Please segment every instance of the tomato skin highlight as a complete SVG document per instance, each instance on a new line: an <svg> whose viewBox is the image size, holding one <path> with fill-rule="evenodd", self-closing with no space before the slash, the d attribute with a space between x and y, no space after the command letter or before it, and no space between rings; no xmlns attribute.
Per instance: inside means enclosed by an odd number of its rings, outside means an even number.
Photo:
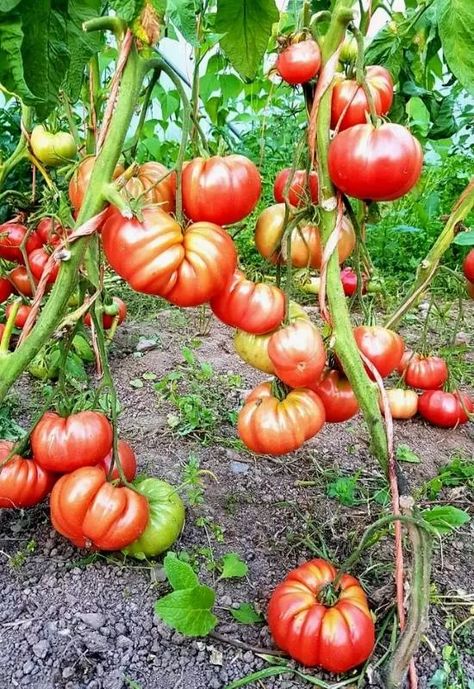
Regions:
<svg viewBox="0 0 474 689"><path fill-rule="evenodd" d="M358 326L353 331L356 342L359 349L376 368L382 378L386 377L395 370L400 363L405 348L403 340L398 334L391 330L378 326ZM368 371L369 378L373 375Z"/></svg>
<svg viewBox="0 0 474 689"><path fill-rule="evenodd" d="M296 206L301 206L310 202L316 204L318 203L319 184L316 171L310 171L308 184L308 176L306 170L295 170L291 183L288 190L288 200L291 205ZM293 168L283 168L277 175L274 182L274 198L277 203L284 203L284 192L287 181ZM308 196L308 186L309 188L309 199Z"/></svg>
<svg viewBox="0 0 474 689"><path fill-rule="evenodd" d="M296 43L292 43L281 52L279 54L274 67L282 79L291 85L296 85L305 83L311 80L318 74L321 64L321 54L318 44L313 39L309 39Z"/></svg>
<svg viewBox="0 0 474 689"><path fill-rule="evenodd" d="M118 308L118 326L125 320L127 313L127 307L124 301L115 295L112 299L114 303ZM116 316L103 312L102 317L102 321L104 329L107 330L111 328L113 323ZM86 326L90 326L92 321L91 315L88 311L84 317L84 323Z"/></svg>
<svg viewBox="0 0 474 689"><path fill-rule="evenodd" d="M422 393L419 399L418 408L419 414L425 419L434 425L447 428L452 428L456 426L467 422L470 419L464 410L463 405L471 415L474 411L474 403L467 394L457 391L453 393L447 392L440 390L430 390Z"/></svg>
<svg viewBox="0 0 474 689"><path fill-rule="evenodd" d="M82 411L64 418L53 412L46 412L35 427L31 436L31 447L35 460L45 469L59 473L71 472L81 467L97 465L106 457L112 447L113 435L112 427L106 416L100 412L88 411Z"/></svg>
<svg viewBox="0 0 474 689"><path fill-rule="evenodd" d="M471 249L466 256L463 262L463 272L466 279L470 282L474 282L474 249Z"/></svg>
<svg viewBox="0 0 474 689"><path fill-rule="evenodd" d="M14 293L14 288L11 282L6 278L0 277L0 303L4 302L8 299L10 295Z"/></svg>
<svg viewBox="0 0 474 689"><path fill-rule="evenodd" d="M278 330L271 336L268 346L268 353L273 365L275 373L283 382L292 387L305 387L321 375L326 363L326 354L320 333L310 321L299 320Z"/></svg>
<svg viewBox="0 0 474 689"><path fill-rule="evenodd" d="M321 400L325 408L326 422L333 423L343 422L353 417L359 410L359 405L354 392L348 379L337 370L326 369L318 381L308 385L308 388L314 391Z"/></svg>
<svg viewBox="0 0 474 689"><path fill-rule="evenodd" d="M182 183L183 207L187 217L194 222L209 222L218 225L229 225L240 221L250 214L257 204L261 191L261 179L260 174L254 163L244 156L234 154L227 156L215 156L208 158L195 158L183 168Z"/></svg>
<svg viewBox="0 0 474 689"><path fill-rule="evenodd" d="M124 188L127 195L133 198L141 196L147 204L160 204L161 209L170 213L175 211L176 183L176 172L172 172L160 182L158 182L169 170L159 162L149 161L140 166L136 175L131 178L127 183Z"/></svg>
<svg viewBox="0 0 474 689"><path fill-rule="evenodd" d="M338 189L349 196L363 200L386 201L394 200L404 195L414 187L421 174L423 162L423 153L419 143L406 128L398 124L386 123L376 128L371 124L359 124L338 133L330 143L328 157L329 172L333 182Z"/></svg>
<svg viewBox="0 0 474 689"><path fill-rule="evenodd" d="M407 390L399 388L392 389L386 389L386 393L391 413L394 419L404 420L409 419L416 415L418 408L418 396L416 392L412 390ZM382 400L380 400L379 405L381 409L382 413L384 413L384 408Z"/></svg>
<svg viewBox="0 0 474 689"><path fill-rule="evenodd" d="M440 357L434 356L424 356L420 354L406 351L399 366L404 370L400 371L406 384L414 388L426 390L433 390L442 388L448 379L448 368L445 360Z"/></svg>
<svg viewBox="0 0 474 689"><path fill-rule="evenodd" d="M63 476L56 483L51 493L50 504L51 521L55 529L78 547L112 551L124 548L138 538L145 530L149 515L148 503L145 497L127 487L116 487L106 481L106 475L103 467L93 466L85 466Z"/></svg>
<svg viewBox="0 0 474 689"><path fill-rule="evenodd" d="M136 454L128 443L120 439L118 441L118 452L121 465L126 479L131 483L135 478L137 469ZM112 460L113 449L111 448L109 452L97 465L100 466L104 469L108 476ZM110 478L111 481L120 480L118 469L115 463Z"/></svg>
<svg viewBox="0 0 474 689"><path fill-rule="evenodd" d="M354 79L337 79L334 86L331 105L331 128L335 129L338 124L341 131L358 124L366 123L369 110L367 99L363 87ZM389 71L383 67L374 65L366 67L366 82L371 93L376 114L380 116L387 114L391 107L393 100L393 81ZM346 107L348 107L340 123L339 121Z"/></svg>
<svg viewBox="0 0 474 689"><path fill-rule="evenodd" d="M237 427L240 438L251 451L257 454L279 455L294 451L302 446L304 442L318 433L324 424L325 418L324 406L316 394L310 390L303 388L292 389L282 402L273 395L271 382L266 382L259 385L251 392L239 414Z"/></svg>
<svg viewBox="0 0 474 689"><path fill-rule="evenodd" d="M43 272L50 256L42 247L31 252L29 255L30 270L36 280L40 280ZM47 284L51 284L54 283L59 272L59 263L55 262L52 270L47 280Z"/></svg>
<svg viewBox="0 0 474 689"><path fill-rule="evenodd" d="M255 334L262 334L272 331L280 325L284 317L285 311L285 297L282 291L276 286L263 283L256 283L246 279L237 269L223 291L218 293L210 302L211 309L217 318L228 325Z"/></svg>
<svg viewBox="0 0 474 689"><path fill-rule="evenodd" d="M25 297L32 297L33 293L32 286L25 266L21 265L15 268L8 274L8 278L13 285L16 291L20 294Z"/></svg>
<svg viewBox="0 0 474 689"><path fill-rule="evenodd" d="M319 666L330 672L339 673L345 672L361 664L371 655L375 642L375 632L373 620L369 609L366 596L357 579L346 573L341 576L339 598L333 606L328 606L319 601L318 595L335 580L337 572L332 564L322 559L315 559L305 563L289 573L287 577L277 586L272 595L268 606L267 617L270 631L277 646L288 653L292 658L309 667Z"/></svg>
<svg viewBox="0 0 474 689"><path fill-rule="evenodd" d="M0 226L0 258L13 262L24 264L24 259L20 247L28 231L24 225L14 222L6 222ZM31 253L33 250L41 247L41 240L35 232L31 232L28 237L25 247L27 254Z"/></svg>
<svg viewBox="0 0 474 689"><path fill-rule="evenodd" d="M19 328L23 328L29 315L31 311L31 306L23 304L19 308L16 315L14 323L15 327ZM6 317L8 320L13 305L9 304L6 308Z"/></svg>
<svg viewBox="0 0 474 689"><path fill-rule="evenodd" d="M345 296L351 296L357 291L358 277L356 272L350 267L347 267L341 270L340 276ZM366 276L362 274L362 294L366 293L367 289L367 283Z"/></svg>
<svg viewBox="0 0 474 689"><path fill-rule="evenodd" d="M15 508L25 508L33 506L42 501L50 491L56 479L55 475L41 468L35 461L23 458L18 455L13 455L12 459L0 468L0 508L4 509ZM4 461L13 447L13 443L5 440L0 440L0 463Z"/></svg>

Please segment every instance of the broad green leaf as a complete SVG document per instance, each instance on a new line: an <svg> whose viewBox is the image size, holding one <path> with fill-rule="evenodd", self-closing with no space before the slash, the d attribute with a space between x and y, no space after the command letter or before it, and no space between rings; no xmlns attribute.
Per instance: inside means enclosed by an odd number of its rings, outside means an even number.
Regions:
<svg viewBox="0 0 474 689"><path fill-rule="evenodd" d="M71 377L82 381L87 380L87 376L82 359L74 352L70 351L66 359L65 369L67 374Z"/></svg>
<svg viewBox="0 0 474 689"><path fill-rule="evenodd" d="M421 516L441 535L449 533L460 527L469 521L470 517L468 513L458 508L449 505L447 506L438 506L422 511Z"/></svg>
<svg viewBox="0 0 474 689"><path fill-rule="evenodd" d="M158 600L155 605L155 612L160 619L174 629L187 636L206 636L217 625L217 617L211 612L215 602L215 592L207 586L200 585L192 588L174 591Z"/></svg>
<svg viewBox="0 0 474 689"><path fill-rule="evenodd" d="M472 0L437 0L437 12L438 28L445 57L450 69L458 80L470 93L474 95L474 53L472 49L474 42L474 10Z"/></svg>
<svg viewBox="0 0 474 689"><path fill-rule="evenodd" d="M243 88L243 82L236 76L232 74L225 74L219 76L219 85L224 101L235 98L240 94Z"/></svg>
<svg viewBox="0 0 474 689"><path fill-rule="evenodd" d="M400 35L393 32L389 26L387 26L379 31L372 40L365 54L365 61L367 65L379 64L387 68L391 73L396 83L404 60L403 55L403 47Z"/></svg>
<svg viewBox="0 0 474 689"><path fill-rule="evenodd" d="M168 17L174 26L191 45L197 45L196 24L196 20L197 4L196 0L168 0L167 11Z"/></svg>
<svg viewBox="0 0 474 689"><path fill-rule="evenodd" d="M215 29L217 33L224 34L220 41L220 45L230 60L237 72L245 79L253 79L261 62L270 38L273 24L279 20L279 13L274 0L241 0L237 2L233 0L218 0L215 22Z"/></svg>
<svg viewBox="0 0 474 689"><path fill-rule="evenodd" d="M430 113L422 100L417 96L415 96L410 98L406 105L406 111L409 118L409 125L415 134L418 134L423 137L427 136L431 124L430 119Z"/></svg>
<svg viewBox="0 0 474 689"><path fill-rule="evenodd" d="M396 452L396 459L400 461L411 463L420 463L421 461L420 457L406 445L402 444L397 447Z"/></svg>
<svg viewBox="0 0 474 689"><path fill-rule="evenodd" d="M173 589L177 590L193 588L199 585L199 581L197 576L191 566L187 563L179 559L174 552L169 552L166 556L163 563L168 580Z"/></svg>
<svg viewBox="0 0 474 689"><path fill-rule="evenodd" d="M9 91L19 96L25 104L32 105L37 101L34 93L30 89L24 78L24 72L23 59L21 51L24 36L20 15L14 15L7 19L3 18L0 23L0 83Z"/></svg>
<svg viewBox="0 0 474 689"><path fill-rule="evenodd" d="M138 13L142 3L138 0L109 0L109 4L112 9L116 12L118 16L125 20L126 22L130 22L136 17Z"/></svg>
<svg viewBox="0 0 474 689"><path fill-rule="evenodd" d="M229 610L233 617L239 622L243 624L252 624L263 621L262 615L256 611L254 605L250 603L241 603L238 608Z"/></svg>
<svg viewBox="0 0 474 689"><path fill-rule="evenodd" d="M464 246L474 246L474 230L465 231L458 234L453 241L453 244Z"/></svg>
<svg viewBox="0 0 474 689"><path fill-rule="evenodd" d="M243 577L248 573L248 565L235 553L228 553L222 557L222 572L220 576L221 579Z"/></svg>
<svg viewBox="0 0 474 689"><path fill-rule="evenodd" d="M454 109L456 105L456 100L452 93L443 99L436 113L436 117L432 117L433 123L429 132L429 139L440 139L449 137L456 133L458 126L454 117Z"/></svg>
<svg viewBox="0 0 474 689"><path fill-rule="evenodd" d="M149 1L156 12L160 18L164 18L167 8L167 0L149 0Z"/></svg>
<svg viewBox="0 0 474 689"><path fill-rule="evenodd" d="M8 12L15 8L21 1L22 0L0 0L0 12Z"/></svg>
<svg viewBox="0 0 474 689"><path fill-rule="evenodd" d="M83 22L100 15L101 0L69 0L68 8L69 16L67 24L67 30L70 55L70 60L65 87L68 95L72 102L76 102L79 97L84 75L84 69L91 56L97 53L100 49L102 41L102 35L99 31L87 33L82 30Z"/></svg>

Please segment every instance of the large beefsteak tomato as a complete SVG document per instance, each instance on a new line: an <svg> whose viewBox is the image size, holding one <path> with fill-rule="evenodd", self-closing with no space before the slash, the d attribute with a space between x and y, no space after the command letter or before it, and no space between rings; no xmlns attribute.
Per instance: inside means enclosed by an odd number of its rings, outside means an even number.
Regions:
<svg viewBox="0 0 474 689"><path fill-rule="evenodd" d="M325 409L326 421L332 423L345 421L353 417L359 411L359 405L354 392L347 378L337 370L326 369L318 381L308 385L307 387L315 392L321 400Z"/></svg>
<svg viewBox="0 0 474 689"><path fill-rule="evenodd" d="M457 391L453 393L440 390L430 390L425 392L419 397L418 406L418 411L420 415L434 425L447 428L452 428L460 424L466 423L469 419L468 414L474 413L474 403L467 394Z"/></svg>
<svg viewBox="0 0 474 689"><path fill-rule="evenodd" d="M128 482L132 482L135 478L137 469L137 465L135 453L129 444L119 438L118 443L118 453L119 459L124 475ZM100 466L105 470L107 474L109 473L112 461L113 449L111 448L109 452L98 464ZM115 464L110 477L111 481L120 480L120 475L117 467Z"/></svg>
<svg viewBox="0 0 474 689"><path fill-rule="evenodd" d="M375 367L382 377L386 377L398 367L404 352L404 343L401 337L393 331L380 326L359 326L354 329L354 335L358 348ZM373 377L369 370L369 376Z"/></svg>
<svg viewBox="0 0 474 689"><path fill-rule="evenodd" d="M11 459L0 468L0 508L26 508L38 504L50 491L56 478L51 472L45 470L34 461L14 454ZM0 440L0 464L7 458L13 447L13 443L5 440Z"/></svg>
<svg viewBox="0 0 474 689"><path fill-rule="evenodd" d="M275 374L286 384L292 387L304 387L320 377L326 362L326 354L322 338L316 327L310 321L300 320L283 327L272 334L268 344L268 352Z"/></svg>
<svg viewBox="0 0 474 689"><path fill-rule="evenodd" d="M355 79L336 79L332 95L331 110L331 126L334 130L339 122L339 131L343 130L358 124L366 124L369 108L364 89ZM371 94L376 114L380 116L388 113L393 101L393 81L389 71L382 66L367 66L366 71L366 82Z"/></svg>
<svg viewBox="0 0 474 689"><path fill-rule="evenodd" d="M434 356L424 356L417 353L409 352L404 354L401 364L406 364L401 372L407 385L416 388L426 390L433 390L442 388L448 379L448 368L445 360L440 357Z"/></svg>
<svg viewBox="0 0 474 689"><path fill-rule="evenodd" d="M159 204L163 210L170 213L175 211L176 181L176 172L170 172L165 166L158 162L150 161L141 165L136 174L127 183L125 187L125 191L130 197L135 198L139 196L148 204ZM166 175L165 179L161 179Z"/></svg>

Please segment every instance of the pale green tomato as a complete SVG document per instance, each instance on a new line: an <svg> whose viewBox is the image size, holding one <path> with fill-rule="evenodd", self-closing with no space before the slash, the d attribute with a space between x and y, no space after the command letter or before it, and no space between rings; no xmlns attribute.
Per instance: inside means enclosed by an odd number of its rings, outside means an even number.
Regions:
<svg viewBox="0 0 474 689"><path fill-rule="evenodd" d="M36 125L31 134L30 143L32 151L38 160L48 166L54 167L66 163L77 155L77 147L73 136L67 132L59 132L55 134L49 132L41 125Z"/></svg>

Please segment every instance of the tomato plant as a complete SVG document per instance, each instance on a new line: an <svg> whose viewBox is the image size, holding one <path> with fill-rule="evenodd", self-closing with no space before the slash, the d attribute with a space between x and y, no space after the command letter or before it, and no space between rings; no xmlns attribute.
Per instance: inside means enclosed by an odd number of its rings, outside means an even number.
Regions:
<svg viewBox="0 0 474 689"><path fill-rule="evenodd" d="M311 39L291 43L279 53L275 66L276 70L283 80L292 85L296 85L305 83L311 80L318 74L321 63L321 54L318 44Z"/></svg>
<svg viewBox="0 0 474 689"><path fill-rule="evenodd" d="M167 212L175 212L176 182L176 174L166 168L163 164L154 161L150 161L141 165L138 170L136 175L131 178L125 186L125 190L132 198L140 196L146 203L155 204L159 204L162 209Z"/></svg>
<svg viewBox="0 0 474 689"><path fill-rule="evenodd" d="M331 108L331 126L334 130L338 124L340 131L358 124L364 124L370 111L363 86L358 84L356 80L343 78L335 81L332 97ZM393 80L388 70L381 66L373 65L366 68L366 80L367 86L371 93L375 111L378 116L387 114L393 102Z"/></svg>
<svg viewBox="0 0 474 689"><path fill-rule="evenodd" d="M345 421L353 417L359 411L359 405L355 394L348 380L337 370L326 369L323 373L319 380L307 386L316 393L323 403L325 411L326 421L332 423Z"/></svg>
<svg viewBox="0 0 474 689"><path fill-rule="evenodd" d="M419 399L418 410L422 417L434 425L448 428L452 428L460 424L466 423L469 418L468 414L474 413L474 404L468 395L457 391L453 393L440 390L429 390L422 393Z"/></svg>
<svg viewBox="0 0 474 689"><path fill-rule="evenodd" d="M40 502L47 496L55 482L56 477L50 472L44 469L35 461L24 458L14 454L7 463L0 467L0 508L25 508L33 506ZM0 464L7 458L13 448L13 443L5 440L0 440Z"/></svg>
<svg viewBox="0 0 474 689"><path fill-rule="evenodd" d="M95 156L90 155L81 160L70 180L68 189L70 202L76 214L80 209L88 188L91 177L96 160ZM113 175L114 179L123 173L124 169L121 165L116 165Z"/></svg>

